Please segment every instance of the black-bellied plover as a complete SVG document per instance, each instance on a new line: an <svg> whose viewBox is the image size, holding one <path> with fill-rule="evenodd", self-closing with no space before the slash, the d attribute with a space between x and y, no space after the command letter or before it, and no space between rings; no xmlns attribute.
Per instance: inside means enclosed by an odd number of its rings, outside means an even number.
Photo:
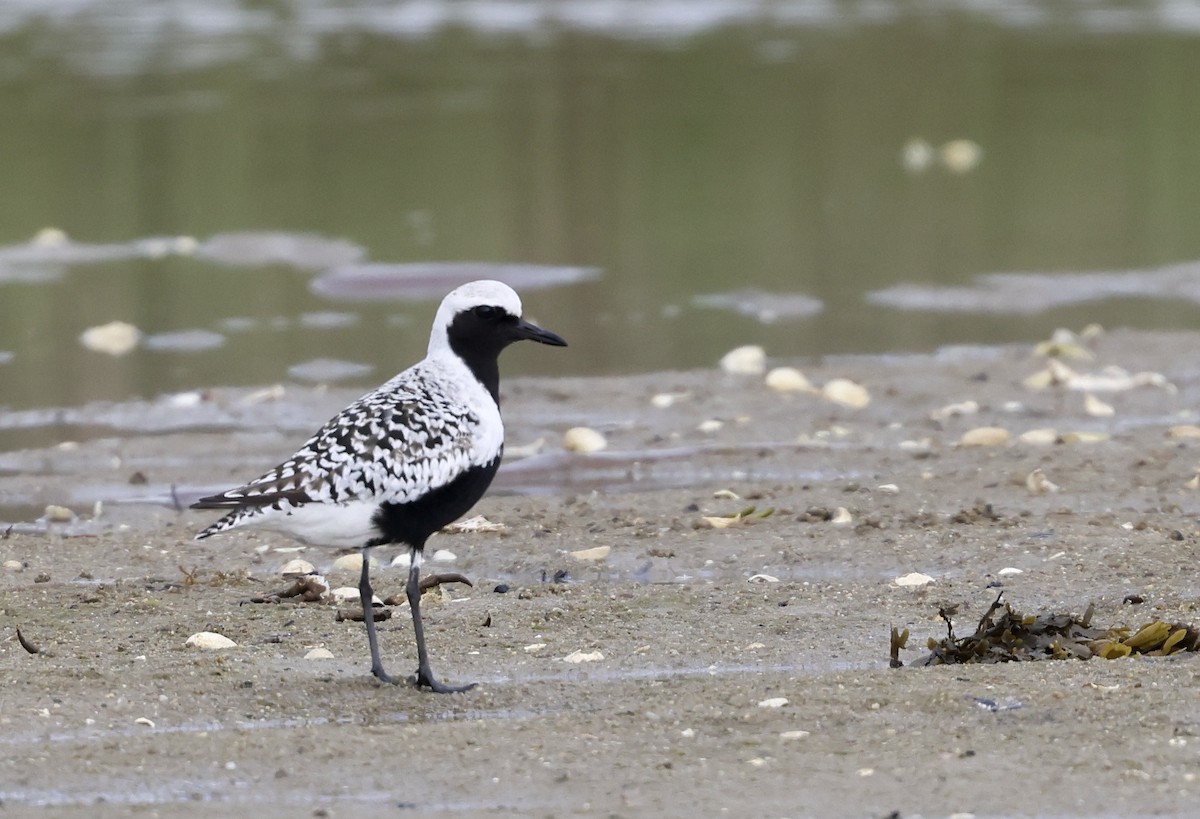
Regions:
<svg viewBox="0 0 1200 819"><path fill-rule="evenodd" d="M486 491L501 461L504 434L499 405L498 355L509 343L524 339L561 347L567 344L561 337L522 319L519 296L504 283L484 280L465 284L444 297L435 317L425 358L334 416L289 459L248 484L199 500L192 508L230 509L226 515L196 535L197 540L240 526L258 526L279 531L312 545L361 548L363 557L359 586L374 675L384 682L393 682L382 666L371 607L373 594L369 579L371 547L395 543L409 546L411 560L406 587L418 653L417 685L439 692L464 691L474 686L448 686L434 679L427 654L420 611L420 567L427 538L468 511Z"/></svg>

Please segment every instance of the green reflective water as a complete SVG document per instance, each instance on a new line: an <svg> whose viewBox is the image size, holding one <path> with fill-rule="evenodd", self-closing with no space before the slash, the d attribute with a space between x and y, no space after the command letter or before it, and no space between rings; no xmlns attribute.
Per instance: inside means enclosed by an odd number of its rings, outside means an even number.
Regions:
<svg viewBox="0 0 1200 819"><path fill-rule="evenodd" d="M1059 325L1192 326L1196 305L1176 300L1121 299L1023 317L904 311L867 304L865 293L899 283L965 284L978 273L1011 270L1052 272L1144 268L1200 258L1200 39L1165 27L1101 34L1051 15L1034 27L1005 26L986 16L950 11L869 24L790 26L753 21L679 38L636 38L555 27L537 36L496 36L453 25L414 39L354 28L297 36L302 23L275 16L238 37L174 39L169 26L135 50L95 46L95 28L120 29L111 17L55 26L36 19L0 35L0 244L18 244L49 225L82 242L121 243L152 236L275 229L345 239L361 245L372 262L461 260L600 267L597 281L525 294L528 313L570 339L570 350L515 349L505 357L508 373L604 373L707 366L737 343L758 342L778 357L918 349L944 344L1037 339ZM27 407L212 386L286 381L289 367L321 356L370 364L369 386L421 356L434 304L334 302L308 291L312 271L172 257L74 265L54 281L0 283L0 406ZM219 348L193 352L137 351L117 359L82 349L80 331L117 318L150 334L205 328L227 336ZM765 324L745 315L693 306L693 296L749 287L819 298L826 309L814 317ZM902 148L916 136L934 145L969 138L984 151L977 167L955 174L936 161L921 173L904 168ZM300 316L330 310L348 312L350 323L322 330ZM233 317L257 319L229 333Z"/></svg>

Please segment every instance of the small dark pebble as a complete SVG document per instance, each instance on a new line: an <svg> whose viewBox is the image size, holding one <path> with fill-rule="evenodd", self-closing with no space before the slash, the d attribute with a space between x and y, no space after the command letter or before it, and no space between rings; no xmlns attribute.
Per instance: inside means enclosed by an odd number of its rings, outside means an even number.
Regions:
<svg viewBox="0 0 1200 819"><path fill-rule="evenodd" d="M51 581L51 577L48 573L42 572L37 575L34 579L34 583L47 583Z"/></svg>
<svg viewBox="0 0 1200 819"><path fill-rule="evenodd" d="M129 477L129 484L134 485L144 485L148 483L148 478L142 471L136 471Z"/></svg>
<svg viewBox="0 0 1200 819"><path fill-rule="evenodd" d="M502 594L508 593L511 589L508 584L501 583L496 585L493 590L495 592L493 593Z"/></svg>
<svg viewBox="0 0 1200 819"><path fill-rule="evenodd" d="M689 512L696 512L700 511L699 505L695 503L692 503L685 507L684 511Z"/></svg>
<svg viewBox="0 0 1200 819"><path fill-rule="evenodd" d="M1138 605L1144 602L1144 598L1142 596L1135 594L1130 594L1125 597L1122 602L1124 604Z"/></svg>
<svg viewBox="0 0 1200 819"><path fill-rule="evenodd" d="M1176 541L1183 541L1185 538L1184 534L1178 530L1172 530L1169 535L1170 539Z"/></svg>

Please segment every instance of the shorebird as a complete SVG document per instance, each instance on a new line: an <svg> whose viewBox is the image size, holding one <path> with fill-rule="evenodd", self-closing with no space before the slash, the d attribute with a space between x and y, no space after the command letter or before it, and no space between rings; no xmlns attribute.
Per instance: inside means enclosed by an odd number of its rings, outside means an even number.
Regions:
<svg viewBox="0 0 1200 819"><path fill-rule="evenodd" d="M525 339L555 346L566 346L564 339L521 318L522 308L518 295L504 283L485 280L466 284L447 294L435 315L426 358L342 410L311 437L293 456L248 484L199 500L192 508L229 510L223 517L197 534L196 540L246 525L272 529L313 545L360 548L363 558L359 587L374 676L385 683L395 682L383 668L371 608L373 596L369 574L371 548L387 544L407 544L411 559L406 588L418 654L417 686L443 693L466 691L475 685L450 686L438 681L431 671L420 612L420 570L426 539L467 512L483 495L495 475L502 457L504 432L499 406L499 353L511 343Z"/></svg>

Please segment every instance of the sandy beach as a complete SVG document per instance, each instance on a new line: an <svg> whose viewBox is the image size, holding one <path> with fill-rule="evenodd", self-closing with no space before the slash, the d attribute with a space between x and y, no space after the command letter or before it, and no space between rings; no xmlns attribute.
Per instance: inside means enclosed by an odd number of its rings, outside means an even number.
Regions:
<svg viewBox="0 0 1200 819"><path fill-rule="evenodd" d="M172 508L262 472L361 390L291 388L269 397L232 390L77 410L72 427L39 432L0 459L0 488L32 509L62 504L79 518L43 526L14 526L0 542L0 744L0 802L5 816L428 816L1181 816L1195 813L1200 780L1200 656L889 668L890 629L910 628L909 663L946 631L937 609L957 605L956 630L969 632L1000 590L1019 611L1080 613L1094 603L1096 622L1136 626L1154 619L1199 624L1197 570L1200 434L1199 334L1114 331L1095 339L1092 360L1063 360L1076 376L1037 390L1024 382L1048 366L1028 345L945 349L933 354L769 362L799 367L819 391L780 394L757 377L711 370L613 378L511 380L503 388L510 451L537 453L507 462L493 491L474 511L503 530L435 536L428 569L465 573L475 586L447 585L426 595L424 611L434 671L450 682L480 682L471 692L443 697L372 679L363 627L326 602L246 603L288 585L278 570L296 556L312 561L334 587L355 585L354 571L333 568L338 555L261 532L191 541L213 515ZM402 605L379 627L384 659L397 674L416 668L408 612ZM593 456L562 452L562 433L581 424L605 434L609 448ZM398 550L379 549L375 586L381 598L402 591L405 570L388 565ZM818 392L840 377L866 388L870 403L855 409ZM186 647L190 634L217 631L238 645L215 652ZM1005 442L960 446L968 431L996 427L1009 433ZM129 419L166 419L152 435L121 427ZM932 581L907 588L894 581L915 572ZM333 658L305 659L317 647Z"/></svg>

